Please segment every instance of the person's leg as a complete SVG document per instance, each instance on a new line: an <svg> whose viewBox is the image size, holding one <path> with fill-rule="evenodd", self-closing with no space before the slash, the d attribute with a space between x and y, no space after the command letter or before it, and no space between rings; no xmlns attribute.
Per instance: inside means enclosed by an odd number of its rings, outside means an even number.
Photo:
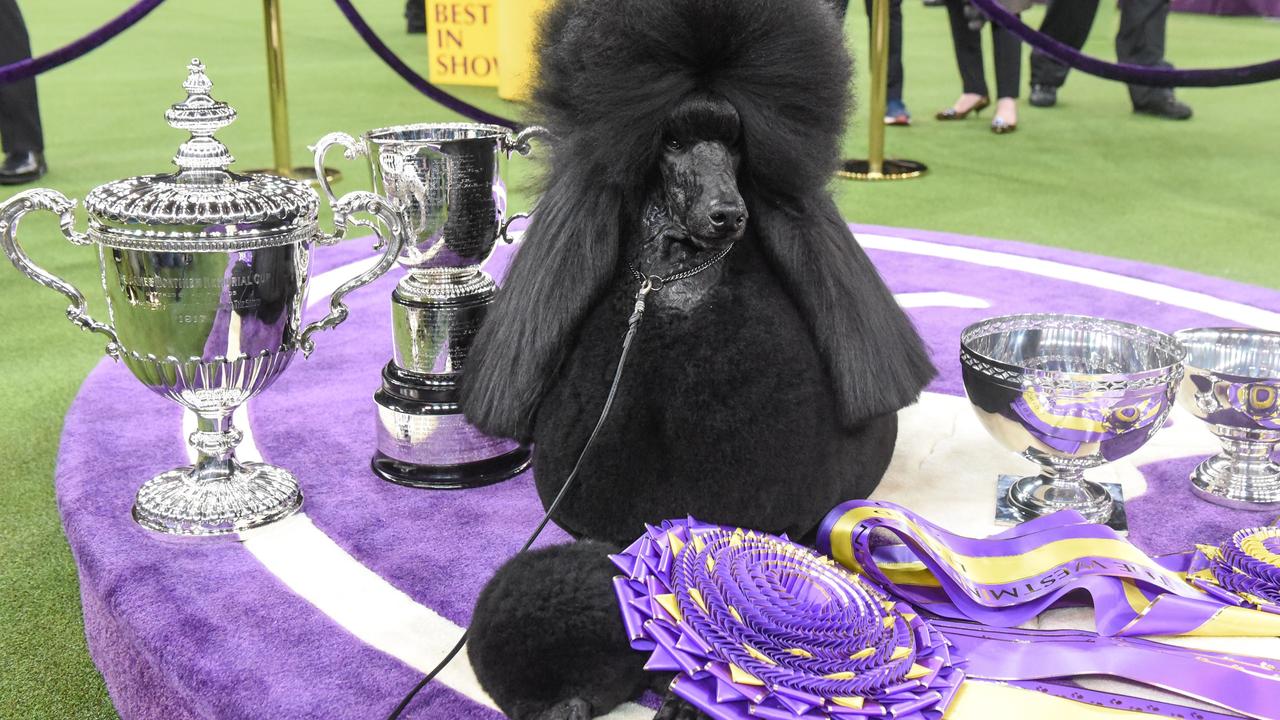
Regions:
<svg viewBox="0 0 1280 720"><path fill-rule="evenodd" d="M1117 59L1120 63L1154 67L1172 67L1165 60L1165 43L1167 19L1169 12L1169 0L1120 0L1121 20L1115 43ZM1185 119L1191 117L1191 108L1175 100L1173 89L1129 84L1130 97L1135 109L1175 119Z"/></svg>
<svg viewBox="0 0 1280 720"><path fill-rule="evenodd" d="M995 23L989 23L992 35L997 92L997 97L1015 99L1019 98L1019 88L1021 73L1021 61L1022 43L1014 34Z"/></svg>
<svg viewBox="0 0 1280 720"><path fill-rule="evenodd" d="M1077 50L1081 48L1087 39L1099 5L1099 0L1050 0L1039 31ZM1066 65L1037 50L1033 50L1030 61L1031 69L1031 84L1055 88L1061 87L1065 82L1069 69Z"/></svg>
<svg viewBox="0 0 1280 720"><path fill-rule="evenodd" d="M890 0L889 51L888 74L888 99L891 103L895 101L901 103L903 96L904 74L902 61L903 41L902 0Z"/></svg>
<svg viewBox="0 0 1280 720"><path fill-rule="evenodd" d="M996 76L997 102L995 117L992 123L993 130L998 133L1006 133L1016 128L1018 119L1017 110L1021 72L1021 59L1022 45L1020 40L1008 30L994 23L990 23L992 35L994 60Z"/></svg>
<svg viewBox="0 0 1280 720"><path fill-rule="evenodd" d="M29 78L5 84L0 84L0 137L5 154L38 153L43 152L43 137L39 113L35 79ZM0 0L0 66L11 64L31 57L29 39L23 19L15 0Z"/></svg>
<svg viewBox="0 0 1280 720"><path fill-rule="evenodd" d="M989 91L985 80L980 33L970 28L964 13L964 0L947 0L946 5L948 11L950 27L958 69L962 82L963 92L968 95L989 96Z"/></svg>
<svg viewBox="0 0 1280 720"><path fill-rule="evenodd" d="M891 116L897 119L894 124L907 124L910 117L902 100L903 94L904 74L902 60L903 33L902 28L902 0L887 0L889 4L889 28L888 39L889 43L887 77L887 97L886 123ZM874 0L865 0L864 4L870 26L874 22L873 7Z"/></svg>

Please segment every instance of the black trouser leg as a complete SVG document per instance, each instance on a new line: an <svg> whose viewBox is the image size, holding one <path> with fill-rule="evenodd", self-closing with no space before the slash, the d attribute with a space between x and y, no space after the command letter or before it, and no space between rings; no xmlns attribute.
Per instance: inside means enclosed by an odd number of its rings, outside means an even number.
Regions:
<svg viewBox="0 0 1280 720"><path fill-rule="evenodd" d="M0 140L5 153L32 152L43 152L43 139L34 77L0 85ZM0 67L32 57L29 40L23 19L15 0L0 0Z"/></svg>
<svg viewBox="0 0 1280 720"><path fill-rule="evenodd" d="M1050 0L1046 14L1039 29L1043 33L1078 50L1082 48L1088 36L1099 6L1099 0ZM1032 84L1060 87L1065 82L1069 69L1066 65L1034 49L1030 59Z"/></svg>
<svg viewBox="0 0 1280 720"><path fill-rule="evenodd" d="M1121 20L1115 43L1117 59L1122 63L1156 67L1171 67L1164 59L1165 51L1166 23L1170 8L1169 0L1120 0ZM1171 93L1172 89L1135 85L1129 85L1129 92L1134 106L1150 104Z"/></svg>
<svg viewBox="0 0 1280 720"><path fill-rule="evenodd" d="M888 0L890 4L889 13L889 53L887 73L887 100L892 101L901 101L903 96L904 74L902 60L903 36L902 7L902 0ZM869 20L873 21L873 0L865 0L865 7Z"/></svg>
<svg viewBox="0 0 1280 720"><path fill-rule="evenodd" d="M1021 41L1011 32L995 23L989 23L992 33L994 60L996 74L997 98L1018 98L1021 73Z"/></svg>
<svg viewBox="0 0 1280 720"><path fill-rule="evenodd" d="M980 33L971 29L964 13L965 0L946 0L946 4L957 63L963 86L963 92L986 96L990 95L985 81Z"/></svg>

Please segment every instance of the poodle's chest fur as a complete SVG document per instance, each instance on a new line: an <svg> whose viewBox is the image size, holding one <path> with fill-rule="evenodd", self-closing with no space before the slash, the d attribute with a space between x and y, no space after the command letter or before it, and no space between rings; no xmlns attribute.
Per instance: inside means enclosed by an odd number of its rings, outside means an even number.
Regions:
<svg viewBox="0 0 1280 720"><path fill-rule="evenodd" d="M632 348L611 414L583 465L577 484L555 519L573 534L618 542L633 537L644 523L691 514L701 519L779 532L805 533L835 503L856 493L851 477L839 469L856 434L840 430L830 384L806 324L753 243L745 241L729 254L714 286L702 290L695 304L652 302ZM557 493L596 422L612 380L639 281L622 273L586 320L554 384L540 406L535 427L535 476L544 505Z"/></svg>

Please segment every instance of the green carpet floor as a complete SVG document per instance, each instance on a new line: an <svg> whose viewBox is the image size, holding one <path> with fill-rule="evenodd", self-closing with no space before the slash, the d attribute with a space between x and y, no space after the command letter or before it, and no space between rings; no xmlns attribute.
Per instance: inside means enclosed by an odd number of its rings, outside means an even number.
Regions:
<svg viewBox="0 0 1280 720"><path fill-rule="evenodd" d="M1195 120L1176 123L1131 115L1123 86L1080 75L1071 79L1056 110L1023 107L1019 132L998 138L988 131L986 119L944 125L931 118L960 92L944 12L906 0L906 100L916 115L915 127L888 130L890 155L925 161L932 169L925 179L894 183L833 185L846 215L854 221L953 231L1054 245L1166 264L1280 288L1274 229L1280 225L1280 188L1274 171L1280 143L1280 84L1180 93L1196 110ZM0 267L0 529L0 718L113 718L107 693L85 650L75 570L59 524L51 480L63 415L86 372L98 361L102 341L74 330L62 317L63 299ZM165 170L182 136L162 122L165 106L180 99L185 63L194 55L206 61L218 97L236 106L241 120L220 134L246 169L270 162L261 3L171 0L131 31L82 60L41 77L40 88L51 173L40 183L79 198L96 184L127 175ZM364 46L328 1L284 4L294 163L309 164L304 147L326 132L449 117L390 73ZM1177 15L1169 23L1169 58L1182 66L1219 66L1272 59L1280 48L1280 22ZM123 9L127 0L23 1L37 53L62 45ZM95 254L62 241L51 218L31 217L21 237L38 262L90 290L91 307L98 309ZM424 39L404 35L399 0L361 0L359 7L393 47L420 69L425 69ZM1108 58L1118 17L1109 6L1100 15L1088 51ZM518 117L520 108L498 102L490 91L462 91L462 95L491 109ZM865 153L865 119L859 115L846 143L850 157ZM850 17L849 36L859 54L865 48L865 17ZM349 163L342 191L361 187L365 172ZM518 163L516 186L529 175L527 164Z"/></svg>

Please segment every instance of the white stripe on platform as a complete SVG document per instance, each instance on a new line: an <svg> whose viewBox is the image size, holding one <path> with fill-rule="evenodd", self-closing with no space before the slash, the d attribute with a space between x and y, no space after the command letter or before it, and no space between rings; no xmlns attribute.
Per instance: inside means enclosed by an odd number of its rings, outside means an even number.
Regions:
<svg viewBox="0 0 1280 720"><path fill-rule="evenodd" d="M957 260L966 263L1011 270L1119 292L1201 312L1265 329L1280 330L1280 314L1250 305L1222 299L1208 294L1086 267L1018 255L871 233L855 233L863 248Z"/></svg>
<svg viewBox="0 0 1280 720"><path fill-rule="evenodd" d="M973 296L948 292L917 292L895 294L895 298L902 308L944 307L981 309L991 307L989 301Z"/></svg>
<svg viewBox="0 0 1280 720"><path fill-rule="evenodd" d="M362 564L316 527L303 513L249 535L243 546L294 592L364 642L422 672L429 671L448 650L462 631L457 625L417 602ZM1098 270L1016 255L868 233L858 233L858 240L868 249L937 257L1034 274L1151 299L1219 316L1229 321L1280 329L1280 314L1196 292ZM308 306L321 302L344 281L373 265L377 258L365 258L313 277ZM464 653L441 676L440 682L480 704L494 706L477 683ZM987 301L964 294L906 293L897 297L904 307L990 307ZM236 414L236 426L246 434L238 453L245 460L260 459L243 407ZM610 720L638 720L652 718L652 710L630 702L607 716ZM184 416L184 436L195 428L194 417ZM388 698L388 706L399 698Z"/></svg>

